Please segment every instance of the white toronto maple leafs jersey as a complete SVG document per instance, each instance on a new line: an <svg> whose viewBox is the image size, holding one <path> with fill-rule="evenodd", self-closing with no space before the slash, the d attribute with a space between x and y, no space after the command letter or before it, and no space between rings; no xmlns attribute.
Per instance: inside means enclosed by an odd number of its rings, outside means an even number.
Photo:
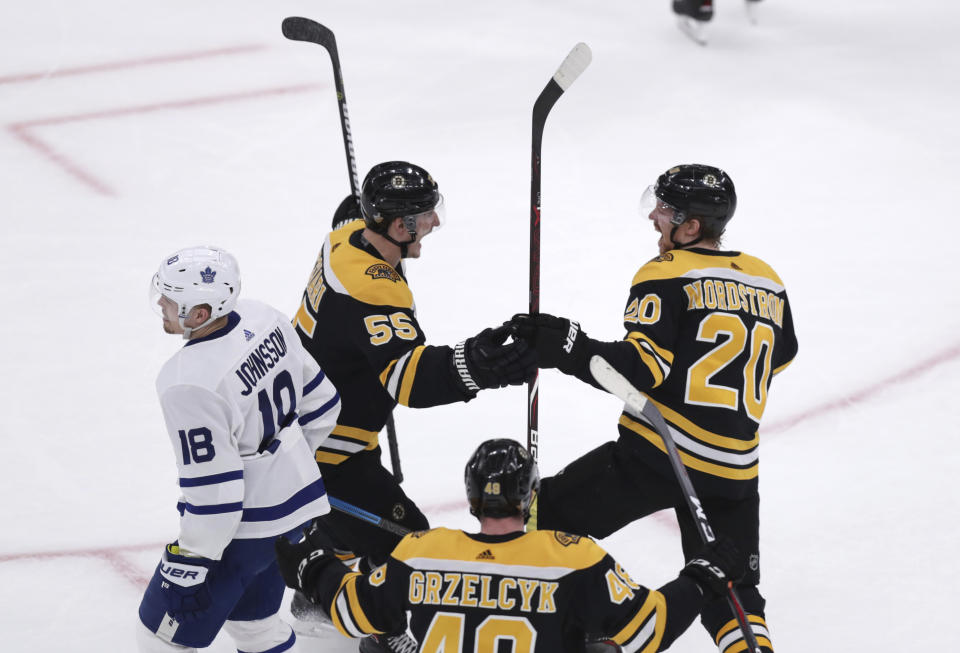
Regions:
<svg viewBox="0 0 960 653"><path fill-rule="evenodd" d="M334 427L340 408L339 394L303 346L284 314L262 303L244 300L228 316L227 326L205 337L191 340L165 364L157 379L157 391L177 462L182 496L178 508L181 514L179 546L194 554L218 560L230 540L274 537L329 511L324 485L314 459L314 452Z"/></svg>

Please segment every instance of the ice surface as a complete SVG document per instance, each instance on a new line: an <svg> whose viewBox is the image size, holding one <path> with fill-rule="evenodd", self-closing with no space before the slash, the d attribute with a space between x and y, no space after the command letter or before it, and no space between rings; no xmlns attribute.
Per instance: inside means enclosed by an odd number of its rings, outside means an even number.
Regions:
<svg viewBox="0 0 960 653"><path fill-rule="evenodd" d="M425 242L423 258L407 266L422 323L432 342L451 344L527 308L530 112L537 95L574 43L589 43L594 62L560 100L547 121L543 147L541 308L577 318L591 337L617 339L630 277L655 251L656 233L636 212L642 189L671 164L696 161L722 165L736 180L740 202L726 245L762 256L787 284L801 344L798 359L773 385L762 435L762 586L778 651L960 651L955 622L958 534L960 306L953 276L960 110L960 5L936 0L765 0L752 27L741 1L719 0L707 48L694 45L677 30L666 0L442 2L173 0L160 3L31 1L0 6L0 337L5 344L0 379L0 489L0 649L27 652L132 650L137 604L163 543L176 535L176 475L152 383L162 363L181 343L163 334L147 302L147 283L161 257L182 246L210 242L229 248L242 264L245 294L294 312L333 211L348 188L330 64L321 48L283 39L279 23L289 14L313 17L337 33L360 173L379 161L405 157L429 168L447 198L448 224ZM407 489L436 524L469 527L458 470L477 443L494 435L524 439L526 390L511 387L463 405L396 412ZM541 468L546 475L615 434L618 400L549 370L541 375ZM603 543L643 583L655 587L673 576L682 563L674 517L661 514L626 528ZM715 649L697 625L671 649L683 653ZM223 637L210 650L233 650Z"/></svg>

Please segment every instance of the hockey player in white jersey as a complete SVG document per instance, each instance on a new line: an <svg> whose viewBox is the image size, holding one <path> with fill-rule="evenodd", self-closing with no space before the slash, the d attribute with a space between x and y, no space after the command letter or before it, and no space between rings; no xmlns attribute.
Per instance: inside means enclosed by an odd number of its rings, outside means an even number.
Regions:
<svg viewBox="0 0 960 653"><path fill-rule="evenodd" d="M178 539L167 546L139 607L138 646L143 653L184 652L210 645L222 627L229 633L240 651L279 653L295 649L296 636L278 615L284 588L274 555L273 541L282 534L296 542L311 519L330 511L325 490L313 453L332 430L340 410L339 395L311 356L305 352L287 317L263 303L238 300L240 282L238 265L233 255L214 247L192 247L164 258L151 285L167 333L181 334L187 343L163 367L157 379L157 391L178 467L181 498L178 507L181 517Z"/></svg>

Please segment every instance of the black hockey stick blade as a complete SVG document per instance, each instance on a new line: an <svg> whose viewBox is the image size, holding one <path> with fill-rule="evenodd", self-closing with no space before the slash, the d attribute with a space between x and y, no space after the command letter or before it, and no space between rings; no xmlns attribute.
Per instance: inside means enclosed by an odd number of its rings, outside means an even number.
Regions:
<svg viewBox="0 0 960 653"><path fill-rule="evenodd" d="M282 32L285 37L291 40L304 41L319 44L327 48L336 41L333 32L326 27L310 19L303 17L287 17L282 22Z"/></svg>

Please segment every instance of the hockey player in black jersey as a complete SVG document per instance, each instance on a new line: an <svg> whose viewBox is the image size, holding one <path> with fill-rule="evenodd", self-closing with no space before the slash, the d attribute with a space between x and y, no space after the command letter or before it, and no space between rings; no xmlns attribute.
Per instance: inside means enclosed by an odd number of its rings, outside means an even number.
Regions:
<svg viewBox="0 0 960 653"><path fill-rule="evenodd" d="M280 537L275 544L284 581L330 611L338 630L353 637L379 636L408 626L422 653L496 653L499 641L510 641L513 653L583 652L586 640L608 640L629 653L663 651L691 624L706 601L724 592L729 580L738 576L745 563L731 542L721 539L706 547L682 569L679 576L655 591L636 583L611 556L591 539L558 531L523 531L539 482L536 464L523 446L509 438L482 442L465 467L465 483L471 511L480 521L479 534L443 528L411 533L402 540L385 563L365 575L351 570L309 538L295 545Z"/></svg>
<svg viewBox="0 0 960 653"><path fill-rule="evenodd" d="M587 367L591 356L598 353L642 391L663 414L714 531L731 537L749 557L749 570L738 589L758 640L766 652L773 651L763 614L765 602L759 592L758 430L772 376L783 370L795 357L797 346L790 306L782 281L768 264L750 254L719 250L720 239L736 208L736 192L730 176L716 167L694 164L670 168L644 193L642 210L659 234L660 255L642 266L633 278L622 320L627 334L621 341L601 342L588 338L577 322L544 314L514 316L513 324L537 351L540 368L555 368L600 388ZM601 446L568 465L560 475L544 479L536 508L536 525L603 538L635 520L673 506L679 522L684 555L693 556L700 541L672 470L662 439L644 417L624 410L619 419L619 439ZM743 640L724 599L706 606L701 620L723 653L743 650Z"/></svg>
<svg viewBox="0 0 960 653"><path fill-rule="evenodd" d="M294 321L303 344L321 365L341 394L341 411L335 429L315 454L330 495L417 531L428 527L427 519L382 464L378 435L397 402L415 409L470 400L482 389L523 384L535 371L535 356L524 341L508 342L509 327L487 329L453 347L430 345L416 315L413 296L405 278L403 259L420 257L423 239L442 223L443 203L436 181L422 168L407 162L393 161L373 166L362 184L359 216L331 232L325 240ZM322 518L322 530L333 546L381 565L400 537L349 516L334 512ZM338 210L346 219L356 204L347 199ZM296 616L303 601L296 596L292 608Z"/></svg>

